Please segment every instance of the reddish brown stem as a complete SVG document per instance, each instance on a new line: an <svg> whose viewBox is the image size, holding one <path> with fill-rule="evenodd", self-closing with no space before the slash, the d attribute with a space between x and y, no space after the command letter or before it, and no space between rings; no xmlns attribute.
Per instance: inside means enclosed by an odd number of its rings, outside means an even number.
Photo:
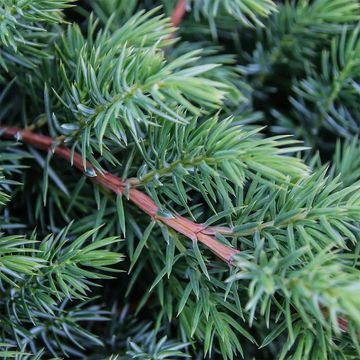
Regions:
<svg viewBox="0 0 360 360"><path fill-rule="evenodd" d="M179 0L171 16L172 25L177 28L180 24L182 20L185 15L186 11L186 0Z"/></svg>
<svg viewBox="0 0 360 360"><path fill-rule="evenodd" d="M166 225L194 241L198 241L202 243L221 259L231 264L233 258L239 251L218 241L214 236L214 231L201 224L196 223L182 216L176 214L170 218L159 216L159 208L151 198L139 190L131 187L129 183L123 181L118 177L108 172L102 173L98 171L87 161L85 170L83 159L80 154L76 153L71 156L71 150L63 145L55 146L53 139L47 136L36 134L29 130L13 127L0 127L2 131L1 136L5 138L11 138L18 137L25 143L44 151L54 151L55 155L65 159L70 162L71 161L76 168L85 173L91 169L96 176L90 178L97 183L117 194L125 194L126 190L126 186L130 186L130 188L127 193L129 200L133 203L140 209L154 219Z"/></svg>
<svg viewBox="0 0 360 360"><path fill-rule="evenodd" d="M218 231L226 234L232 231L231 229L220 227L206 227L205 225L196 223L182 216L176 214L171 218L167 218L159 216L159 208L150 197L137 189L131 187L129 183L123 181L118 177L110 173L100 173L87 161L85 170L83 160L80 154L74 153L72 158L70 149L64 146L55 146L53 139L47 136L36 134L29 130L13 127L0 127L0 137L10 139L15 137L22 139L23 142L44 151L53 151L58 156L65 159L70 162L72 160L75 167L84 173L90 169L97 175L90 178L95 182L117 194L125 194L127 185L131 188L127 192L130 201L152 218L166 225L194 241L198 241L202 243L218 257L231 265L234 257L239 251L218 241L213 235ZM341 317L338 317L339 324L342 331L346 332L348 328L347 320Z"/></svg>

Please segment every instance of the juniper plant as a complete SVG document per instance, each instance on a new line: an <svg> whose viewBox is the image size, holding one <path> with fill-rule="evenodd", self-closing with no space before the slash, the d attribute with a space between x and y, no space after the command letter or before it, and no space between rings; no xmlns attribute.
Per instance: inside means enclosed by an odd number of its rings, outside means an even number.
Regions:
<svg viewBox="0 0 360 360"><path fill-rule="evenodd" d="M0 228L0 354L2 358L30 359L174 359L178 358L211 359L354 359L359 357L360 316L359 259L360 182L357 108L359 57L358 31L359 7L356 1L322 0L273 2L269 0L183 1L142 1L4 0L0 5Z"/></svg>

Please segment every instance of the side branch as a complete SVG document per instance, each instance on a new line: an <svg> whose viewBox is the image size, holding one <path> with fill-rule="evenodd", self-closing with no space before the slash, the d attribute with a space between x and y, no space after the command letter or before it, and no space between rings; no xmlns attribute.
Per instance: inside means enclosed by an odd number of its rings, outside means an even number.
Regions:
<svg viewBox="0 0 360 360"><path fill-rule="evenodd" d="M205 225L196 223L182 216L175 214L173 217L169 218L158 215L160 210L153 200L147 195L137 189L131 187L130 183L124 182L118 177L108 172L102 173L98 171L87 161L85 170L83 160L80 154L76 153L72 155L70 149L62 145L56 146L52 138L44 135L36 134L29 130L13 127L0 127L0 137L10 139L15 137L20 139L25 143L44 151L54 151L54 154L70 162L72 161L74 167L86 174L90 169L95 175L90 179L97 183L115 193L128 196L128 200L136 205L140 209L154 219L168 226L192 240L201 242L217 256L229 264L231 264L233 258L239 251L218 241L214 236L214 232L207 228ZM129 190L125 189L130 186Z"/></svg>

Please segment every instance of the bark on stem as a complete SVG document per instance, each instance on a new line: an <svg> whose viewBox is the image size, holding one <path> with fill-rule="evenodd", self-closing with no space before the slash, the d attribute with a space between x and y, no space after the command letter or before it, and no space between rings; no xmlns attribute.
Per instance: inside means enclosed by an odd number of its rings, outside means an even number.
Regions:
<svg viewBox="0 0 360 360"><path fill-rule="evenodd" d="M173 27L178 27L180 24L182 20L185 15L186 11L186 0L179 0L171 16L171 19Z"/></svg>
<svg viewBox="0 0 360 360"><path fill-rule="evenodd" d="M232 231L231 229L220 227L206 227L205 225L196 223L182 216L175 214L173 218L166 218L158 215L159 208L151 198L139 190L131 187L131 184L108 172L100 173L87 161L85 170L82 156L75 152L72 157L71 150L63 145L56 146L54 140L50 137L34 133L27 129L23 129L15 127L8 127L0 126L0 137L8 139L19 138L25 143L43 151L54 151L54 154L70 162L73 161L73 166L84 173L90 169L97 175L90 179L115 193L124 195L126 191L126 187L130 185L130 189L127 191L128 199L140 209L154 219L165 224L171 228L194 241L198 241L202 243L217 256L231 266L233 258L240 251L218 241L213 235L218 231L226 234ZM348 328L347 320L342 317L338 317L339 325L342 331L347 332Z"/></svg>
<svg viewBox="0 0 360 360"><path fill-rule="evenodd" d="M98 172L87 160L85 169L83 160L80 154L75 152L72 157L70 149L65 146L61 145L56 146L55 141L50 137L34 133L27 129L23 129L15 127L0 127L1 132L0 137L9 139L18 138L23 142L36 148L45 151L54 151L54 154L72 163L77 169L86 174L89 170L93 171L95 176L90 179L95 182L117 194L125 194L127 185L131 188L127 191L128 199L140 209L154 219L168 226L192 240L201 242L217 256L229 264L231 264L233 258L239 251L229 246L223 244L216 239L213 232L208 229L205 225L196 223L182 216L176 214L171 218L159 216L159 208L151 198L139 190L131 187L130 183L124 182L118 177L108 172L102 173Z"/></svg>

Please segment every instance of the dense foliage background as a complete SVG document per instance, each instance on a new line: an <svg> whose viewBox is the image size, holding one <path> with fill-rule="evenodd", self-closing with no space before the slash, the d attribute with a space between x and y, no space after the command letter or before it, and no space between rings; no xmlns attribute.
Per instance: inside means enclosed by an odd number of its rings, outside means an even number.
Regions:
<svg viewBox="0 0 360 360"><path fill-rule="evenodd" d="M359 4L357 0L162 0L0 0L0 231L0 357L22 359L205 359L358 359L360 355L360 274L359 269L360 167L360 45ZM42 147L39 139L22 131L26 129L52 138L52 145ZM65 146L72 150L70 161L59 158L57 150ZM109 173L122 179L121 191L113 187ZM140 190L148 196L136 204L132 190ZM150 210L149 197L154 202L155 214Z"/></svg>

